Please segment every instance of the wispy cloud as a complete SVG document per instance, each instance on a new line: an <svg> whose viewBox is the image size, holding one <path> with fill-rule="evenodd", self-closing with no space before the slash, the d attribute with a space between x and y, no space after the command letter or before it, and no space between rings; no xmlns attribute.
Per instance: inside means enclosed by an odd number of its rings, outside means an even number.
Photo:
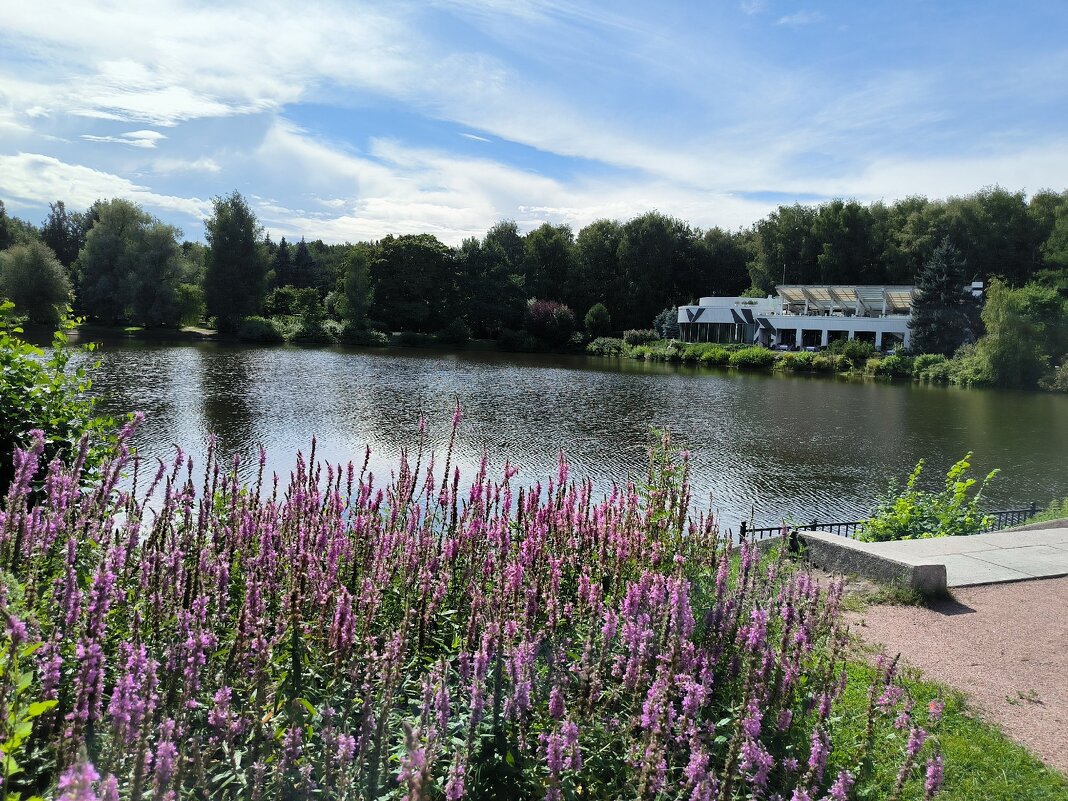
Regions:
<svg viewBox="0 0 1068 801"><path fill-rule="evenodd" d="M967 39L952 51L926 46L959 26L959 15L934 3L922 26L907 25L891 10L842 8L834 17L851 31L846 38L817 11L761 0L692 6L684 16L634 2L539 0L437 0L429 4L328 0L299 8L280 0L239 0L209 5L195 0L156 0L137 9L93 0L72 4L46 0L7 9L0 44L0 196L28 204L63 198L73 204L125 192L158 210L195 219L205 205L195 198L239 189L266 199L258 206L270 227L339 239L430 229L452 244L506 216L532 226L545 219L580 225L599 216L624 217L654 207L704 226L751 223L769 207L750 198L819 198L834 194L888 199L920 190L938 196L998 182L1068 186L1068 169L1056 153L1066 123L1062 42L1034 43L1056 25L1002 27L971 14ZM1068 21L1068 11L1050 0L1045 17ZM898 41L918 54L903 65ZM804 38L781 33L808 25Z"/></svg>
<svg viewBox="0 0 1068 801"><path fill-rule="evenodd" d="M102 143L116 143L144 149L155 149L159 141L167 138L165 134L150 130L138 130L123 133L118 135L100 135L82 134L81 139L88 141Z"/></svg>
<svg viewBox="0 0 1068 801"><path fill-rule="evenodd" d="M824 15L817 11L803 10L795 13L783 16L776 20L776 24L782 26L795 27L799 27L816 24L824 20Z"/></svg>
<svg viewBox="0 0 1068 801"><path fill-rule="evenodd" d="M66 163L50 156L31 153L18 153L14 155L0 155L0 194L41 205L60 199L75 207L89 207L96 199L121 197L130 199L152 208L199 219L210 212L210 203L196 198L186 198L156 193L123 177L81 165Z"/></svg>

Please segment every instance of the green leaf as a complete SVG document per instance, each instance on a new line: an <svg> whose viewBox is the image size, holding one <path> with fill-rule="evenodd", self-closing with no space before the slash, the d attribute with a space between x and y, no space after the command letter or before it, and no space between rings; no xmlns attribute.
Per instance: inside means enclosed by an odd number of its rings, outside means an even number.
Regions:
<svg viewBox="0 0 1068 801"><path fill-rule="evenodd" d="M35 718L57 706L58 702L56 699L31 703L27 710L27 716L30 718Z"/></svg>

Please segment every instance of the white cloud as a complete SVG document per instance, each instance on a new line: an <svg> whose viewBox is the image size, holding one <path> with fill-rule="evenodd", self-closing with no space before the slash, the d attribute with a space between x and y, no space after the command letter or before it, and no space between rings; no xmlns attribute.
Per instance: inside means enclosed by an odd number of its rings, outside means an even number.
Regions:
<svg viewBox="0 0 1068 801"><path fill-rule="evenodd" d="M547 221L571 224L576 230L598 218L627 219L654 208L705 227L716 225L734 227L749 223L773 208L769 203L751 201L726 193L678 186L670 182L646 177L558 180L485 158L462 157L440 150L411 147L395 140L375 139L366 154L347 152L314 138L292 124L280 121L268 134L254 159L263 166L285 163L316 196L330 199L317 201L318 211L291 208L292 204L261 200L254 205L263 222L275 238L320 237L329 242L377 239L388 234L431 232L448 244L457 245L467 236L480 236L499 219L516 219L525 230Z"/></svg>
<svg viewBox="0 0 1068 801"><path fill-rule="evenodd" d="M87 141L103 143L118 143L144 149L151 149L156 148L158 141L168 138L160 132L148 130L137 130L115 135L97 135L83 134L81 138Z"/></svg>
<svg viewBox="0 0 1068 801"><path fill-rule="evenodd" d="M780 17L776 22L777 26L800 27L815 24L823 21L824 17L822 13L815 11L802 10L792 14Z"/></svg>
<svg viewBox="0 0 1068 801"><path fill-rule="evenodd" d="M212 158L203 157L192 160L173 158L160 158L152 162L151 167L152 172L159 175L164 175L181 172L200 172L216 174L222 171L220 163Z"/></svg>
<svg viewBox="0 0 1068 801"><path fill-rule="evenodd" d="M151 208L178 213L200 219L210 213L210 203L194 198L185 198L159 194L119 176L83 166L65 163L51 156L29 153L19 153L15 155L0 155L0 195L42 205L60 198L73 208L87 207L100 198L126 198Z"/></svg>

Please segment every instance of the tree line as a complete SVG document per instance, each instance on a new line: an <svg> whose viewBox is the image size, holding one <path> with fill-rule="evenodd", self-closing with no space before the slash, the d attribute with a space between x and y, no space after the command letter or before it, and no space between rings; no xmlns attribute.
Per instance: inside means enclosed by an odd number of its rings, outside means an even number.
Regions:
<svg viewBox="0 0 1068 801"><path fill-rule="evenodd" d="M816 206L784 205L749 227L729 231L717 227L704 230L654 210L627 221L598 220L578 230L546 223L524 234L513 221L504 221L452 248L430 234L388 236L376 241L328 245L321 241L275 242L265 234L246 200L238 193L216 199L206 225L206 244L184 241L181 230L160 221L127 199L100 200L84 211L72 211L61 201L51 204L48 217L38 226L8 215L0 200L0 292L35 321L52 322L70 301L77 313L107 325L175 326L209 321L222 332L236 332L248 317L301 318L310 332L330 320L351 331L403 331L433 333L460 325L475 337L496 338L539 325L530 312L537 301L551 325L568 327L558 307L565 308L576 326L592 319L600 334L649 327L659 312L705 295L770 294L777 283L903 284L916 282L944 242L953 248L954 279L989 281L996 276L1008 288L1035 282L1068 295L1068 192L1041 191L1031 196L995 187L940 201L915 196L889 204L836 200Z"/></svg>

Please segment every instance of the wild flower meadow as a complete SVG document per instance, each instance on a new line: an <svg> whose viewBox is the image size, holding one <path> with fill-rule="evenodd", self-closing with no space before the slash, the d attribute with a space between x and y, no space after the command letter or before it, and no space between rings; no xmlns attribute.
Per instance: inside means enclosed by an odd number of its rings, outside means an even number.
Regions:
<svg viewBox="0 0 1068 801"><path fill-rule="evenodd" d="M846 682L840 584L824 588L787 561L723 537L711 516L691 514L686 455L673 454L666 440L653 450L647 479L595 499L590 482L572 479L565 459L547 483L517 488L514 467L492 478L486 461L466 485L447 455L440 464L421 449L404 454L387 482L360 465L334 466L299 456L287 483L264 477L243 487L234 464L209 451L201 468L183 453L147 473L127 445L136 420L123 431L112 459L86 479L84 462L41 464L43 434L16 456L16 475L0 517L4 633L0 645L0 735L5 799L408 799L818 799L932 797L941 782L941 762L927 733L939 710L917 710L894 679L895 662L883 661L870 691L867 729L860 741L837 737L836 703ZM873 789L872 750L895 752L900 764L896 786Z"/></svg>

